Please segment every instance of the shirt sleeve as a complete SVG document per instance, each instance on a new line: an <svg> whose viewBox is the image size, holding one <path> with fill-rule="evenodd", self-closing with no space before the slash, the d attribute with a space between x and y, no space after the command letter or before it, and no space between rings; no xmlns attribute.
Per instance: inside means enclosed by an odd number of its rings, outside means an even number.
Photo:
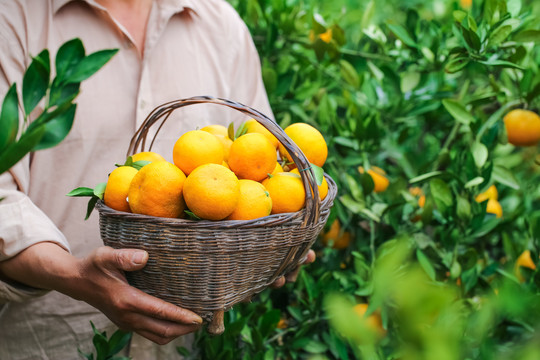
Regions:
<svg viewBox="0 0 540 360"><path fill-rule="evenodd" d="M29 157L27 156L10 170L0 175L0 262L11 258L32 245L42 242L54 242L69 252L69 246L64 236L54 224L31 200L26 193L30 179ZM11 83L16 82L20 94L23 73L27 65L27 54L24 39L26 39L25 33L24 18L19 9L10 7L4 1L0 14L0 92L2 101ZM0 281L0 304L11 301L21 301L30 297L44 295L44 290L31 288L24 285L4 282Z"/></svg>

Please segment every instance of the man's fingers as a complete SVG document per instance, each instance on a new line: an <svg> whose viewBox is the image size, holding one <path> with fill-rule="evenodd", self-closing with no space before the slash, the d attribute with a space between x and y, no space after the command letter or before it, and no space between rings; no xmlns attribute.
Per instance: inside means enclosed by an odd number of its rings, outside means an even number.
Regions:
<svg viewBox="0 0 540 360"><path fill-rule="evenodd" d="M140 291L140 296L137 297L137 301L133 305L133 311L149 317L189 325L198 325L202 324L202 318L194 312L174 305Z"/></svg>
<svg viewBox="0 0 540 360"><path fill-rule="evenodd" d="M138 327L133 330L140 335L160 345L164 345L178 337L197 331L202 325L189 325L179 324L152 318L141 316L137 321Z"/></svg>
<svg viewBox="0 0 540 360"><path fill-rule="evenodd" d="M284 276L282 276L280 277L274 281L274 283L270 286L275 289L282 287L286 282L286 280Z"/></svg>
<svg viewBox="0 0 540 360"><path fill-rule="evenodd" d="M295 282L298 276L301 266L297 266L296 268L285 276L287 282ZM312 263L316 260L316 255L314 251L310 249L307 254L305 260L303 261L301 265L306 265Z"/></svg>
<svg viewBox="0 0 540 360"><path fill-rule="evenodd" d="M303 265L306 265L312 263L316 260L316 253L311 249L307 252L306 258L303 263Z"/></svg>
<svg viewBox="0 0 540 360"><path fill-rule="evenodd" d="M104 246L97 249L94 254L94 258L97 264L99 264L109 268L112 267L126 271L133 271L138 270L144 267L148 259L148 254L145 250L131 249L115 249Z"/></svg>

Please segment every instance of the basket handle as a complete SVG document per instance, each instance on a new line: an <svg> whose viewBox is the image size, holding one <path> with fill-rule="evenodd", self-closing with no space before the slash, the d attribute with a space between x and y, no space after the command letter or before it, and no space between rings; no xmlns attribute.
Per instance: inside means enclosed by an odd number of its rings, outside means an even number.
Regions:
<svg viewBox="0 0 540 360"><path fill-rule="evenodd" d="M197 96L190 98L175 100L156 107L147 117L143 122L132 138L127 152L127 156L134 154L140 151L144 151L146 147L146 139L149 129L160 120L162 120L151 142L150 146L150 150L158 133L173 111L179 108L190 105L210 103L225 106L236 110L253 118L273 134L289 153L297 166L302 180L306 195L305 211L305 215L302 226L304 227L309 223L313 223L318 221L320 210L320 203L317 183L316 185L315 174L311 165L304 154L277 123L262 113L248 106L229 100L207 96Z"/></svg>

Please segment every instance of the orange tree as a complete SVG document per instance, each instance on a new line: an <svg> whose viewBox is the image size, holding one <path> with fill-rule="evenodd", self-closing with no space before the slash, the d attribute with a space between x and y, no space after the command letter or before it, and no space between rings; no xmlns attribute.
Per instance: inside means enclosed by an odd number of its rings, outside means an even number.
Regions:
<svg viewBox="0 0 540 360"><path fill-rule="evenodd" d="M540 113L540 50L539 3L531 0L417 1L321 1L249 0L231 1L250 28L261 56L264 79L277 122L284 128L295 121L311 124L323 133L330 148L325 170L338 182L339 192L327 228L338 218L343 233L353 234L349 247L340 250L317 244L318 261L302 270L296 282L279 290L265 291L251 303L238 306L226 314L226 332L217 338L198 333L193 351L178 350L188 358L234 359L241 358L267 359L430 358L539 358L538 350L531 344L539 337L538 264L540 229L540 203L538 145L523 147L509 144L503 118L514 108ZM368 325L374 322L355 315L354 304L369 304L365 316L378 316L384 330ZM374 192L377 180L368 171L376 166L390 183L383 191ZM497 191L477 202L477 196L494 185Z"/></svg>

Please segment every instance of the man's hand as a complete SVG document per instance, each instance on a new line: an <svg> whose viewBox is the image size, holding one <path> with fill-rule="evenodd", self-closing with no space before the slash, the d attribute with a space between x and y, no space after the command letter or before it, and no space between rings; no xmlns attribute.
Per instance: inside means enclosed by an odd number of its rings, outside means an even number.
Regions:
<svg viewBox="0 0 540 360"><path fill-rule="evenodd" d="M84 301L97 308L122 329L136 332L142 336L159 344L165 344L182 335L195 331L200 327L202 320L198 315L147 294L129 285L124 276L123 271L132 271L141 269L146 263L148 255L145 251L129 249L116 250L109 247L100 247L85 259L77 259L56 244L50 243L39 243L28 248L16 256L0 263L0 273L6 278L34 287L59 291L76 299Z"/></svg>
<svg viewBox="0 0 540 360"><path fill-rule="evenodd" d="M286 282L295 282L297 278L299 272L302 265L306 265L314 262L316 258L316 255L314 251L310 249L303 263L291 272L286 275L287 276L282 276L275 281L271 286L273 288L279 288L286 284Z"/></svg>

